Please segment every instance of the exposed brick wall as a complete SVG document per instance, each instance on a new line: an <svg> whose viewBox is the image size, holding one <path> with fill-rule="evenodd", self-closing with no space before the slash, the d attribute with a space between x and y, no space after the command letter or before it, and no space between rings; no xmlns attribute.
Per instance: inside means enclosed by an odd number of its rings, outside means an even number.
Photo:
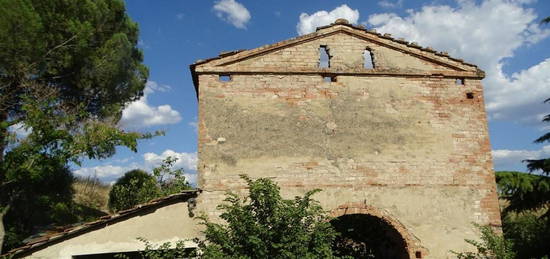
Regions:
<svg viewBox="0 0 550 259"><path fill-rule="evenodd" d="M337 34L335 26L317 33L326 35L263 54L256 54L246 58L246 52L213 61L197 67L199 91L199 185L204 191L200 198L200 208L213 216L219 213L215 208L223 199L226 191L244 192L244 183L237 175L246 174L252 177L271 177L279 183L285 196L302 195L308 190L320 188L324 191L315 196L327 210L334 210L343 204L366 204L399 223L422 250L434 258L447 258L449 250L469 249L463 238L476 238L477 234L471 223L500 225L500 221L481 82L475 67L462 65L458 62L423 58L401 50L344 32ZM328 47L332 56L330 69L317 69L319 55L318 48L322 45ZM365 70L362 66L362 52L368 47L374 51L376 70ZM221 82L217 76L223 73L231 74L231 82ZM323 82L325 73L336 77L336 82ZM456 78L466 78L463 85L455 85Z"/></svg>

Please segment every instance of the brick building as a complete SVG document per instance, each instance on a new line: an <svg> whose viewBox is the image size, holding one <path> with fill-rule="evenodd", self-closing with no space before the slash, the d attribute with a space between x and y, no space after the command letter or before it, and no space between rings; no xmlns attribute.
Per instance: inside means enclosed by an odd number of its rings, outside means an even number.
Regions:
<svg viewBox="0 0 550 259"><path fill-rule="evenodd" d="M463 239L476 239L478 234L472 223L500 226L500 219L481 83L485 73L475 66L440 52L353 25L344 20L338 20L331 25L318 28L314 33L250 50L223 53L218 57L196 62L191 68L199 102L199 184L203 191L198 200L198 208L214 216L219 213L214 207L222 201L227 190L244 191L245 183L237 175L246 173L251 177L270 177L280 185L284 196L288 198L316 188L324 190L314 196L333 216L357 221L358 225L381 226L379 238L387 248L374 248L395 258L448 258L451 250L460 251L472 249Z"/></svg>

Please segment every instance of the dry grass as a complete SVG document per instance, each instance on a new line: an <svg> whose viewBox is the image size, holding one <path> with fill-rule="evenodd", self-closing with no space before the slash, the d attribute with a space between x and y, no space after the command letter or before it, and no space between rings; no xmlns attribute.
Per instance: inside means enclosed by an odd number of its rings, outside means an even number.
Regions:
<svg viewBox="0 0 550 259"><path fill-rule="evenodd" d="M86 207L98 210L108 213L108 205L107 207L109 193L111 186L107 184L100 182L98 178L89 176L85 178L76 178L73 184L73 188L75 192L73 198L74 202L78 204L82 205Z"/></svg>

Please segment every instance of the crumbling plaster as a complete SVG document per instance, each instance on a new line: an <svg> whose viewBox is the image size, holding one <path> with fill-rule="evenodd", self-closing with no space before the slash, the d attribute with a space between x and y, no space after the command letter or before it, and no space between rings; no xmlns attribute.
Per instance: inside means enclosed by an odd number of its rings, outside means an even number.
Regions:
<svg viewBox="0 0 550 259"><path fill-rule="evenodd" d="M349 33L346 26L334 25L310 35L196 65L199 99L199 183L204 192L199 198L199 208L212 216L220 215L215 206L223 200L225 191L244 192L245 183L237 175L246 174L252 177L270 177L280 185L284 197L302 195L308 190L319 188L324 190L314 196L329 212L346 203L363 203L378 209L402 225L410 235L415 237L426 258L451 258L450 250L460 251L472 249L463 239L476 239L478 235L473 223L500 226L500 220L483 99L482 74L476 67L430 53L419 53L416 48L399 46L395 42L363 32ZM327 46L331 56L330 68L318 69L319 46ZM374 54L375 69L363 69L362 53L368 47ZM219 82L219 74L230 74L231 82ZM336 82L323 82L323 75L336 76ZM466 78L463 85L454 84L457 78ZM474 98L467 98L469 92Z"/></svg>

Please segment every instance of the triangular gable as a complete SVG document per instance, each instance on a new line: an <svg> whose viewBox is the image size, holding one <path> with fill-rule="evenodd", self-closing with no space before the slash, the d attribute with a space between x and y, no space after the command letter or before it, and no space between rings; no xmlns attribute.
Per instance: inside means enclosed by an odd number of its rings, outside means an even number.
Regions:
<svg viewBox="0 0 550 259"><path fill-rule="evenodd" d="M318 28L316 32L276 43L249 50L223 53L218 57L206 60L199 61L191 66L193 72L216 70L215 68L225 67L238 64L249 60L263 57L269 54L291 48L295 46L329 37L338 34L345 34L353 37L406 55L421 60L426 63L441 67L444 69L459 72L470 72L473 76L480 77L484 76L483 72L474 65L465 62L459 59L452 58L446 53L442 52L438 52L430 48L423 48L415 43L410 43L401 39L394 39L388 34L381 34L371 30L366 30L361 27L351 25L346 21L338 20L334 24ZM312 61L317 63L317 60Z"/></svg>

